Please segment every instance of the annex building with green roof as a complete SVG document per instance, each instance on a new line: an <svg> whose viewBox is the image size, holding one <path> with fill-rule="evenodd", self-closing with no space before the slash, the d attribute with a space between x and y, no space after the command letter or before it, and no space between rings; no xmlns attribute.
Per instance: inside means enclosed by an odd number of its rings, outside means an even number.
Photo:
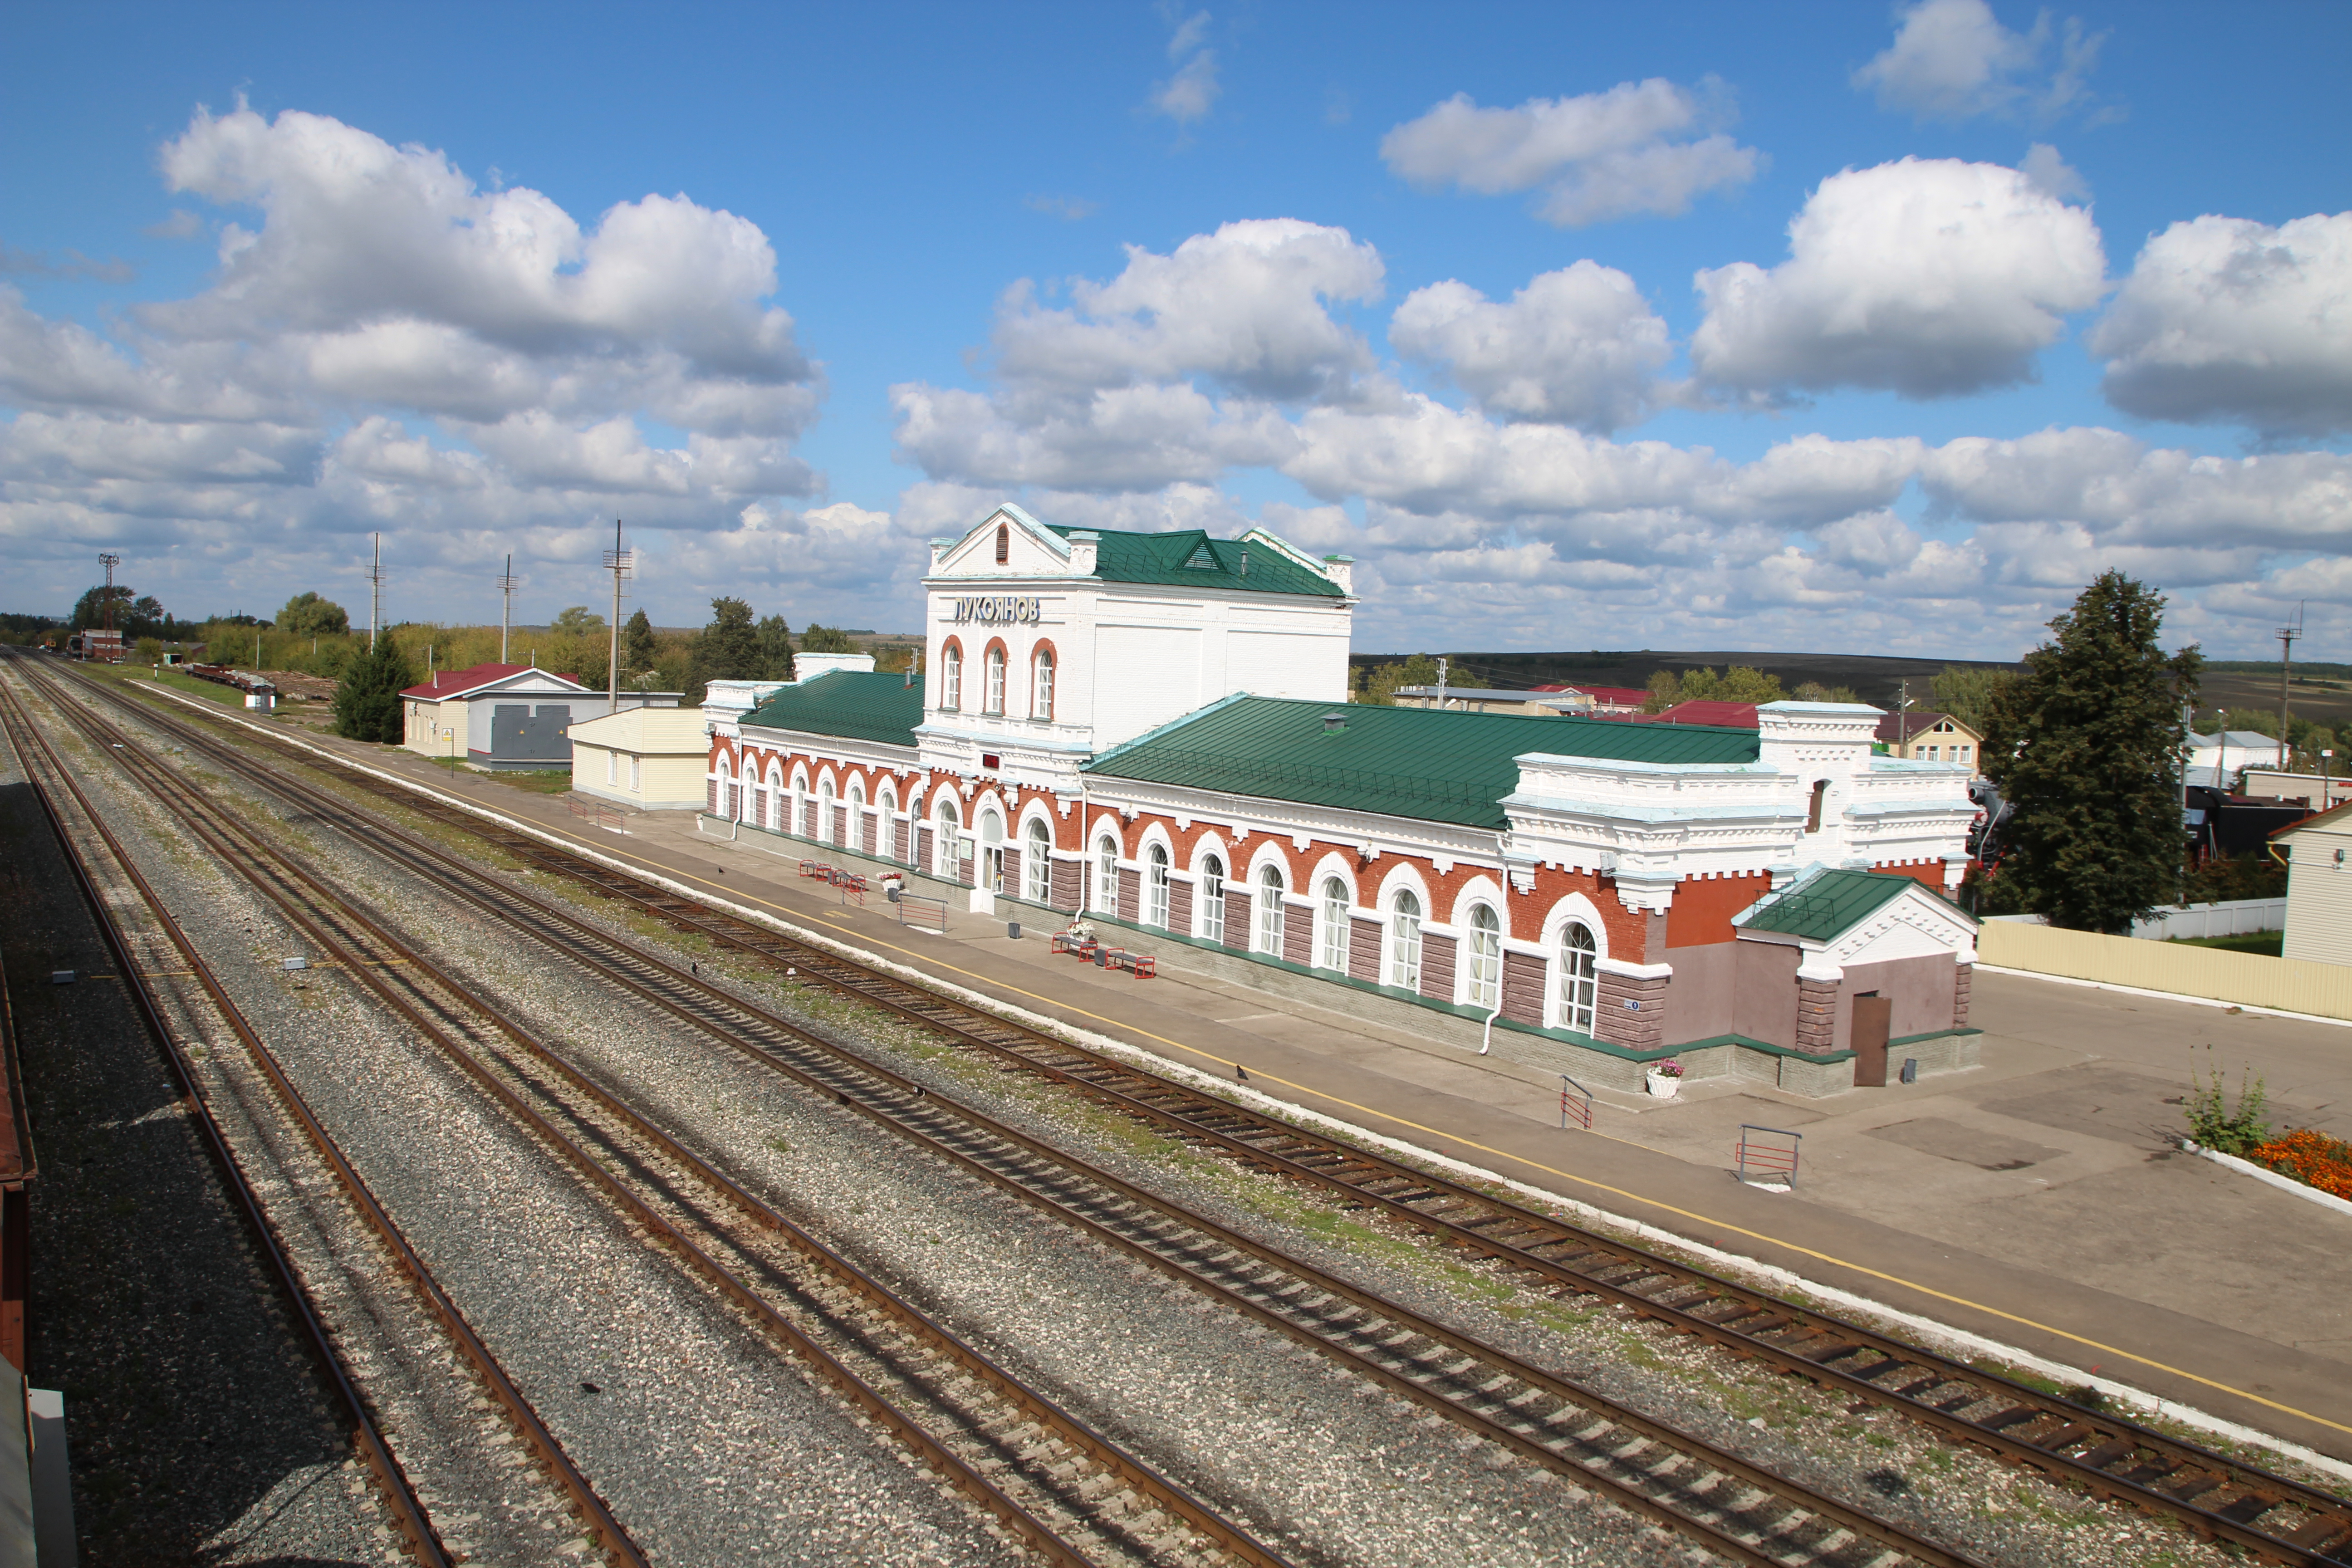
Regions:
<svg viewBox="0 0 2352 1568"><path fill-rule="evenodd" d="M1966 1018L1976 923L1952 904L1973 811L1966 768L1873 755L1878 710L1852 704L1768 703L1752 729L1363 706L1347 700L1351 563L1302 551L1261 528L1230 539L1050 526L1009 504L932 549L920 675L836 668L788 685L712 691L709 831L785 854L853 857L1033 926L1081 918L1173 971L1190 968L1601 1083L1636 1088L1658 1061L1824 1093L1853 1082L1853 1058L1890 1040L1929 1072L1973 1059Z"/></svg>

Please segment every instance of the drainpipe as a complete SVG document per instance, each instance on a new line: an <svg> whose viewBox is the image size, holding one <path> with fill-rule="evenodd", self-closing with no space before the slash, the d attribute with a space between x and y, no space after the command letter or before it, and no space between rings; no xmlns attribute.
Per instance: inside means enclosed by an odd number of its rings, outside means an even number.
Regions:
<svg viewBox="0 0 2352 1568"><path fill-rule="evenodd" d="M1498 972L1498 997L1496 1006L1486 1021L1482 1037L1482 1043L1478 1054L1483 1057L1490 1053L1492 1026L1503 1009L1502 990L1502 977Z"/></svg>

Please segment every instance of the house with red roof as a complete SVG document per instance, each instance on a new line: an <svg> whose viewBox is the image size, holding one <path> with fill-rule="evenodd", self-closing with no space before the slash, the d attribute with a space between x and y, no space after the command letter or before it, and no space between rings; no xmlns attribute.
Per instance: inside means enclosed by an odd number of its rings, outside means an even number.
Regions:
<svg viewBox="0 0 2352 1568"><path fill-rule="evenodd" d="M426 681L403 689L404 745L422 755L455 759L490 769L541 769L569 767L572 758L571 724L616 710L605 692L587 687L574 675L548 672L532 666L488 662L464 669L437 671ZM681 692L622 691L617 708L677 707Z"/></svg>

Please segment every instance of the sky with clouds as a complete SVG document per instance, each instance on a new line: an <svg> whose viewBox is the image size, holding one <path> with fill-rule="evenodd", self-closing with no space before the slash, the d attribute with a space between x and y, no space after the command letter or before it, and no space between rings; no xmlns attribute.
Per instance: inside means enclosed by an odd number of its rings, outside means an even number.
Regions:
<svg viewBox="0 0 2352 1568"><path fill-rule="evenodd" d="M364 614L368 536L383 533L386 619L491 620L509 551L526 621L607 593L596 563L618 516L642 552L635 596L661 625L698 624L720 592L803 622L913 627L925 545L1012 498L1055 523L1232 532L1255 523L1358 563L1360 648L1747 647L2014 658L2091 574L2119 566L2172 596L2171 637L2248 658L2305 604L2304 658L2352 659L2352 10L2331 3L2237 7L1913 1L1779 6L1038 5L999 14L975 7L47 6L15 16L0 92L0 609L61 612L117 550L125 580L181 613L259 612L313 587Z"/></svg>

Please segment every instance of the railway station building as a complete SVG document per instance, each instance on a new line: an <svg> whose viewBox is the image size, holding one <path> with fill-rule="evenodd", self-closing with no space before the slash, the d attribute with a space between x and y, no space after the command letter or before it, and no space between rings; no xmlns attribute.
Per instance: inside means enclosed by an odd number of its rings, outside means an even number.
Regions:
<svg viewBox="0 0 2352 1568"><path fill-rule="evenodd" d="M1626 1089L1670 1057L1692 1078L1735 1074L1814 1094L1847 1088L1878 1047L1929 1073L1974 1063L1968 1014L1976 922L1954 904L1972 814L1967 766L1873 755L1879 710L1852 703L1767 703L1748 729L1349 705L1346 662L1355 597L1347 557L1309 555L1262 529L1230 539L1050 527L1009 504L931 552L922 676L845 668L710 702L703 829L787 855L866 861L955 889L1034 928L1083 917L1113 944L1436 1040Z"/></svg>

